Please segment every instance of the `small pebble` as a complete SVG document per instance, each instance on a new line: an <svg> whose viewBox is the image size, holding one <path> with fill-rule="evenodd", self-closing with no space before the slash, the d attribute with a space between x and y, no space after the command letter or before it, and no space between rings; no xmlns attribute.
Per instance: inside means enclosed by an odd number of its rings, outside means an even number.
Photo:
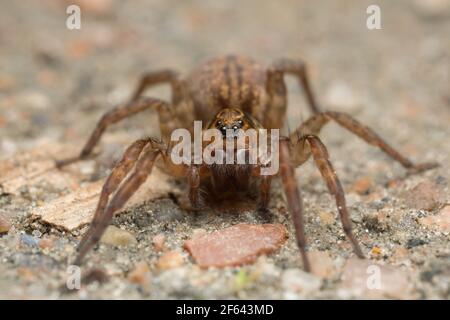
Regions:
<svg viewBox="0 0 450 320"><path fill-rule="evenodd" d="M442 232L450 232L450 206L448 205L443 208L435 215L430 215L419 219L419 222L423 225L428 228L433 228L441 231Z"/></svg>
<svg viewBox="0 0 450 320"><path fill-rule="evenodd" d="M297 269L288 269L284 271L281 277L281 286L284 292L284 299L298 299L298 294L301 294L302 296L310 294L315 292L319 290L322 284L321 279L312 274L296 268Z"/></svg>
<svg viewBox="0 0 450 320"><path fill-rule="evenodd" d="M347 206L350 207L354 206L361 202L361 196L359 194L351 192L346 195L346 198Z"/></svg>
<svg viewBox="0 0 450 320"><path fill-rule="evenodd" d="M127 231L120 229L115 226L109 226L106 230L101 239L100 242L111 245L118 246L128 246L128 245L137 243L137 241L134 235Z"/></svg>
<svg viewBox="0 0 450 320"><path fill-rule="evenodd" d="M383 250L379 247L375 246L371 249L370 253L370 257L374 259L378 259L382 258L383 254Z"/></svg>
<svg viewBox="0 0 450 320"><path fill-rule="evenodd" d="M319 213L319 217L320 221L326 225L332 225L336 220L335 216L332 213L328 212L322 211Z"/></svg>
<svg viewBox="0 0 450 320"><path fill-rule="evenodd" d="M360 299L365 298L371 298L378 299L382 298L403 299L412 299L416 297L407 274L400 269L389 266L381 265L369 260L364 260L357 258L351 258L345 264L341 280L340 290L340 295L344 298L348 298L352 297Z"/></svg>
<svg viewBox="0 0 450 320"><path fill-rule="evenodd" d="M83 161L83 162L79 164L79 169L81 174L84 175L88 176L94 174L95 170L95 164L96 164L94 160L89 160L91 161Z"/></svg>
<svg viewBox="0 0 450 320"><path fill-rule="evenodd" d="M42 235L42 233L38 230L33 230L32 232L32 236L37 237L35 238L40 238Z"/></svg>
<svg viewBox="0 0 450 320"><path fill-rule="evenodd" d="M195 238L199 238L197 237L203 236L207 234L207 231L205 229L199 228L197 228L192 231L192 237L193 239Z"/></svg>
<svg viewBox="0 0 450 320"><path fill-rule="evenodd" d="M46 110L48 109L50 105L50 101L48 97L43 93L38 91L32 91L28 92L25 92L21 95L19 96L20 102L24 104L27 108L33 109L41 111Z"/></svg>
<svg viewBox="0 0 450 320"><path fill-rule="evenodd" d="M165 270L179 267L183 265L184 261L183 257L180 252L173 250L174 251L169 251L160 257L157 262L157 268L160 270Z"/></svg>
<svg viewBox="0 0 450 320"><path fill-rule="evenodd" d="M327 278L331 276L335 273L336 269L333 260L330 255L328 251L309 251L308 254L311 266L312 272L315 275L321 278Z"/></svg>
<svg viewBox="0 0 450 320"><path fill-rule="evenodd" d="M377 213L368 213L363 216L363 219L364 227L371 231L379 233L385 231L389 228L386 222L386 218L385 220L381 220L379 216L379 215L378 211Z"/></svg>
<svg viewBox="0 0 450 320"><path fill-rule="evenodd" d="M148 265L145 261L140 261L142 262L137 263L135 267L128 275L128 281L140 285L143 289L148 290L150 285L150 269Z"/></svg>
<svg viewBox="0 0 450 320"><path fill-rule="evenodd" d="M407 241L406 248L409 249L426 244L427 243L423 240L418 238L412 238Z"/></svg>
<svg viewBox="0 0 450 320"><path fill-rule="evenodd" d="M42 249L48 249L53 247L55 239L54 237L46 237L39 240L39 247Z"/></svg>
<svg viewBox="0 0 450 320"><path fill-rule="evenodd" d="M258 256L272 252L280 248L286 239L286 230L284 226L280 224L265 224L261 225L239 224L234 226L208 234L193 238L185 242L185 247L194 258L198 265L203 268L212 267L218 267L237 266L254 262Z"/></svg>
<svg viewBox="0 0 450 320"><path fill-rule="evenodd" d="M165 245L166 238L164 234L159 234L155 236L154 236L152 240L154 250L157 252L160 252L166 250L166 243Z"/></svg>
<svg viewBox="0 0 450 320"><path fill-rule="evenodd" d="M441 188L437 185L429 181L423 181L418 184L412 189L407 191L405 198L406 203L408 207L415 209L422 210L432 210L438 206L443 200L443 193Z"/></svg>
<svg viewBox="0 0 450 320"><path fill-rule="evenodd" d="M350 190L355 192L361 195L367 195L369 192L372 186L372 179L369 177L361 177L354 182L350 189Z"/></svg>
<svg viewBox="0 0 450 320"><path fill-rule="evenodd" d="M408 250L404 247L400 245L396 245L393 250L392 257L394 260L394 261L398 262L406 260L408 257Z"/></svg>
<svg viewBox="0 0 450 320"><path fill-rule="evenodd" d="M11 224L4 216L0 215L0 234L5 233L6 233L10 230L11 226Z"/></svg>
<svg viewBox="0 0 450 320"><path fill-rule="evenodd" d="M22 243L29 246L34 247L38 247L39 245L39 239L30 235L26 234L22 234L20 238L21 242Z"/></svg>

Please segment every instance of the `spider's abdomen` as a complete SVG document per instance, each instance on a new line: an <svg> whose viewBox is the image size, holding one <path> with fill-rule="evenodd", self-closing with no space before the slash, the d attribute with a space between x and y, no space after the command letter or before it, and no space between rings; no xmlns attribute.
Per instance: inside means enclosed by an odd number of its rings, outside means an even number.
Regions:
<svg viewBox="0 0 450 320"><path fill-rule="evenodd" d="M238 56L227 56L211 60L205 63L192 73L186 80L189 93L194 105L194 111L196 120L209 121L212 115L216 114L221 108L238 108L254 116L257 120L261 120L261 116L267 104L267 100L265 88L266 82L266 71L264 67L253 60L249 58Z"/></svg>

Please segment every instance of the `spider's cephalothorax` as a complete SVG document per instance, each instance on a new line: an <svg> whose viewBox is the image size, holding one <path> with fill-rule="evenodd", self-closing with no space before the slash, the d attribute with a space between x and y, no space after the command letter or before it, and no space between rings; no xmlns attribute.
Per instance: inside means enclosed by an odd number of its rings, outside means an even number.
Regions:
<svg viewBox="0 0 450 320"><path fill-rule="evenodd" d="M232 133L236 133L240 130L255 129L259 127L254 119L241 110L237 108L223 108L217 113L208 128L212 128L217 129L221 132L224 137L226 137L227 131Z"/></svg>
<svg viewBox="0 0 450 320"><path fill-rule="evenodd" d="M219 147L210 153L215 157L215 161L205 166L209 174L209 178L210 185L215 196L219 197L228 195L230 190L251 193L257 184L256 178L258 169L258 159L256 156L254 162L250 161L250 153L254 147L257 151L258 135L261 126L258 121L248 114L237 108L222 108L214 117L206 129L214 129L220 132L222 142ZM244 136L253 130L254 146L251 142L249 137ZM242 156L243 162L238 161L239 156ZM227 159L227 152L231 153ZM232 152L226 151L231 150Z"/></svg>
<svg viewBox="0 0 450 320"><path fill-rule="evenodd" d="M274 176L280 176L290 212L293 217L297 240L305 270L310 270L307 254L302 217L303 213L301 196L296 183L294 170L312 156L325 181L330 192L334 196L345 233L351 242L355 253L360 258L365 257L352 231L342 186L329 160L327 149L318 137L321 128L329 121L333 121L381 150L410 170L417 172L434 167L434 163L414 164L389 145L374 132L345 113L327 111L322 112L316 102L308 80L305 64L298 60L283 59L265 67L249 58L237 56L227 56L207 61L185 78L180 78L177 73L170 70L155 71L144 75L130 101L113 109L103 116L78 157L57 162L59 167L88 157L108 126L136 113L151 108L158 110L162 139L149 138L137 140L128 147L121 160L112 170L103 187L93 221L78 247L79 253L75 262L79 264L88 251L97 243L116 211L123 207L149 175L154 164L158 160L171 175L187 179L189 189L188 194L193 209L200 206L200 186L206 180L211 181L215 190L238 190L252 188L251 179L258 180L259 199L258 210L263 213L268 211L271 180ZM267 162L258 160L256 164L243 165L239 164L174 163L170 157L172 145L169 141L172 131L178 128L185 128L192 132L194 120L200 120L205 124L202 129L215 128L225 137L227 133L257 129L282 129L286 115L287 99L286 87L283 79L285 74L291 74L297 78L303 90L312 115L288 136L279 138L279 171L272 175L263 174ZM172 103L156 99L142 97L142 93L148 88L158 83L169 83L172 88Z"/></svg>

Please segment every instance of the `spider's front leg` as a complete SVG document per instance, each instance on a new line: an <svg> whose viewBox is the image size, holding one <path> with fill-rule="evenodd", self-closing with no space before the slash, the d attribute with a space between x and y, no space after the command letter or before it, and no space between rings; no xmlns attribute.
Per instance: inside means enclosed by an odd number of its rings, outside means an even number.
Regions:
<svg viewBox="0 0 450 320"><path fill-rule="evenodd" d="M200 167L199 165L191 164L187 170L187 178L189 189L189 193L188 195L192 211L193 210L198 210L202 208L203 207L203 203L202 199L200 195Z"/></svg>
<svg viewBox="0 0 450 320"><path fill-rule="evenodd" d="M306 250L306 240L303 222L303 209L302 198L295 178L294 167L292 166L289 145L289 140L283 137L280 141L279 149L280 169L281 177L284 190L287 199L289 211L292 215L296 234L297 242L302 258L305 271L310 271L310 265Z"/></svg>
<svg viewBox="0 0 450 320"><path fill-rule="evenodd" d="M157 99L147 98L141 98L142 94L149 88L157 84L170 83L172 90L172 106L177 106L183 98L183 84L176 72L169 70L161 70L153 72L149 72L143 75L140 80L137 87L128 103L117 107L103 115L89 139L78 156L62 160L57 161L56 165L60 168L67 165L80 160L85 159L90 155L106 129L111 125L145 110L150 109L156 109L160 119L162 136L165 141L169 137L173 129L180 127L178 121L174 115L174 111L169 109L168 103Z"/></svg>
<svg viewBox="0 0 450 320"><path fill-rule="evenodd" d="M310 84L306 64L302 60L294 59L280 59L272 64L268 69L267 74L267 78L266 89L271 101L271 107L267 110L264 121L264 128L282 128L285 117L287 104L286 89L284 81L284 75L289 74L295 76L303 89L308 105L313 114L319 113L320 109Z"/></svg>
<svg viewBox="0 0 450 320"><path fill-rule="evenodd" d="M329 191L335 198L337 207L345 234L350 241L356 255L360 258L365 258L365 257L353 233L350 219L346 204L345 195L342 186L330 161L328 152L325 146L317 136L312 135L309 135L302 137L308 143L316 165L325 181Z"/></svg>
<svg viewBox="0 0 450 320"><path fill-rule="evenodd" d="M327 185L329 191L335 198L338 211L340 216L344 231L351 243L354 251L357 256L361 258L365 257L352 231L352 226L350 221L345 199L344 191L341 184L329 159L328 153L326 148L317 136L311 135L306 135L299 138L295 136L290 139L295 142L284 147L292 151L288 160L297 165L298 165L306 161L312 153L316 165L324 179ZM280 152L280 161L281 159L281 150ZM292 175L294 178L294 174L292 171Z"/></svg>
<svg viewBox="0 0 450 320"><path fill-rule="evenodd" d="M157 158L161 153L162 149L154 147L156 139L147 139L145 140L139 140L132 144L125 152L120 162L114 168L104 184L94 218L87 232L82 239L77 249L79 253L74 263L79 265L87 253L99 240L112 219L115 212L121 209L128 200L145 181L150 173ZM109 196L116 192L109 202ZM128 175L128 174L134 166L134 171Z"/></svg>
<svg viewBox="0 0 450 320"><path fill-rule="evenodd" d="M259 178L259 198L257 208L258 213L267 221L270 222L272 217L270 210L268 208L270 200L270 196L272 176L270 175L261 175L261 165L255 165L251 172L251 176Z"/></svg>

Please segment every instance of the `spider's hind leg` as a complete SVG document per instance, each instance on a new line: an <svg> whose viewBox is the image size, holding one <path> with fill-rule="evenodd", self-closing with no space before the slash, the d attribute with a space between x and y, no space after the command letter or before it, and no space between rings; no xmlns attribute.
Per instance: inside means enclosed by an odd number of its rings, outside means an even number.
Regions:
<svg viewBox="0 0 450 320"><path fill-rule="evenodd" d="M172 106L178 106L183 99L183 83L179 78L176 72L164 69L159 71L149 72L143 75L140 80L138 85L128 103L123 104L104 114L98 123L87 142L78 156L57 161L56 166L60 168L67 165L89 157L106 129L111 125L145 110L154 108L158 113L162 138L166 141L174 129L180 126L173 110L169 108L169 104L161 100L149 98L143 98L142 95L146 89L158 84L170 83L172 91Z"/></svg>
<svg viewBox="0 0 450 320"><path fill-rule="evenodd" d="M326 183L329 191L335 198L337 207L345 234L350 241L356 255L360 258L365 258L365 257L353 233L350 219L346 204L345 195L342 186L330 161L328 152L325 146L317 136L311 135L307 135L300 138L300 143L306 141L310 148L315 163Z"/></svg>
<svg viewBox="0 0 450 320"><path fill-rule="evenodd" d="M303 222L303 205L300 191L297 186L297 182L295 178L295 172L291 160L291 154L289 146L290 142L289 140L284 138L280 140L279 150L280 164L280 170L283 187L287 199L289 211L292 215L296 234L297 243L302 257L304 270L309 272L311 269L306 250L306 240Z"/></svg>
<svg viewBox="0 0 450 320"><path fill-rule="evenodd" d="M266 89L271 101L271 106L266 112L264 119L264 128L282 128L285 120L286 110L287 105L286 86L284 80L284 75L288 74L296 77L299 83L302 88L309 108L313 114L319 113L320 109L310 83L306 64L304 61L297 59L279 59L272 64L268 69L267 74L267 78Z"/></svg>
<svg viewBox="0 0 450 320"><path fill-rule="evenodd" d="M403 167L407 168L410 172L415 173L430 169L439 165L436 163L420 163L416 164L404 156L398 151L391 146L370 128L364 125L349 115L341 112L336 112L328 111L314 115L304 122L291 136L292 138L310 134L317 135L325 124L326 124L331 120L335 121L337 124L345 128L359 137L369 144L377 147L393 159L400 163Z"/></svg>
<svg viewBox="0 0 450 320"><path fill-rule="evenodd" d="M189 191L188 196L190 203L190 210L195 211L202 209L205 205L204 200L201 195L200 190L200 166L192 164L187 170L187 180L189 187Z"/></svg>

